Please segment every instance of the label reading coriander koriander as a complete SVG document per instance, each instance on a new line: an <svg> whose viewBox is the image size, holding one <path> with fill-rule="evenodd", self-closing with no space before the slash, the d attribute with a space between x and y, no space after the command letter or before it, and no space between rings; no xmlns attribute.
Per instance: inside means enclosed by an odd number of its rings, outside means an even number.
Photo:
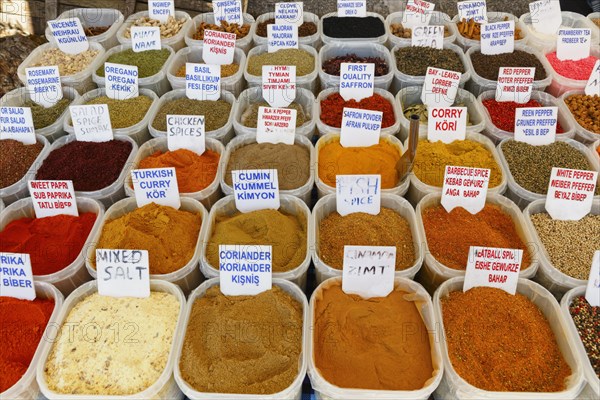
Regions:
<svg viewBox="0 0 600 400"><path fill-rule="evenodd" d="M220 289L223 294L228 296L249 295L256 295L272 288L272 246L268 245L219 245L219 259Z"/></svg>

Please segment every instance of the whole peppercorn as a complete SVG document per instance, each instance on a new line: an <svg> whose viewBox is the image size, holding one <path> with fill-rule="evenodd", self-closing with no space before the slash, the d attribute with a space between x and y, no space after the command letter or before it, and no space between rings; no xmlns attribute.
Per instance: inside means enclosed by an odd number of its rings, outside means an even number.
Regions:
<svg viewBox="0 0 600 400"><path fill-rule="evenodd" d="M587 301L584 296L579 296L574 298L569 308L570 312L591 364L600 379L600 307L592 307Z"/></svg>

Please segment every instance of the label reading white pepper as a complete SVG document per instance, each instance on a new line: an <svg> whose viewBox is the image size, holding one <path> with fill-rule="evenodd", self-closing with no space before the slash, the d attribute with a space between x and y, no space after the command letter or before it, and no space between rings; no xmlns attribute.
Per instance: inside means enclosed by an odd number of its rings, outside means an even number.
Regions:
<svg viewBox="0 0 600 400"><path fill-rule="evenodd" d="M598 177L598 172L594 171L578 170L553 167L551 174L548 192L546 198L545 208L552 218L558 220L570 220L577 221L589 214L592 208L594 195Z"/></svg>

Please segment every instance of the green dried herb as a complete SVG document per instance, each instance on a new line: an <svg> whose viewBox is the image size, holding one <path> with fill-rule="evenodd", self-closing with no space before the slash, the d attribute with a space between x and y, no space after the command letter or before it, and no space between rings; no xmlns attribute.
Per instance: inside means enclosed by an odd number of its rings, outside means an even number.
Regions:
<svg viewBox="0 0 600 400"><path fill-rule="evenodd" d="M63 98L57 102L54 106L46 108L30 100L26 101L21 107L31 107L33 123L35 129L41 129L51 125L52 124L61 117L71 102L71 100L67 98Z"/></svg>
<svg viewBox="0 0 600 400"><path fill-rule="evenodd" d="M128 65L137 66L138 68L138 78L143 78L152 76L158 73L161 69L170 55L170 51L167 49L155 50L149 50L135 53L131 48L118 53L112 54L105 62ZM96 71L97 76L104 77L104 64Z"/></svg>
<svg viewBox="0 0 600 400"><path fill-rule="evenodd" d="M133 98L121 100L112 99L106 96L100 96L89 101L85 104L107 104L109 112L112 128L117 129L129 127L139 123L145 116L153 101L150 97L144 96L140 96Z"/></svg>

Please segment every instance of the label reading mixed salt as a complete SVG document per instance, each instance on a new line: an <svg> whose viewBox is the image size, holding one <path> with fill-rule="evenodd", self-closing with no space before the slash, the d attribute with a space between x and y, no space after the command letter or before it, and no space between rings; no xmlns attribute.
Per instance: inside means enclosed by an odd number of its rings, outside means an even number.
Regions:
<svg viewBox="0 0 600 400"><path fill-rule="evenodd" d="M432 16L432 12L435 8L435 4L426 1L418 0L408 0L406 7L404 11L402 23L403 27L413 29L418 26L428 25Z"/></svg>
<svg viewBox="0 0 600 400"><path fill-rule="evenodd" d="M556 137L556 133L558 112L558 107L540 107L536 108L516 108L515 114L514 140L524 142L533 145L545 145L553 143Z"/></svg>
<svg viewBox="0 0 600 400"><path fill-rule="evenodd" d="M427 139L430 141L441 141L444 143L450 143L456 140L464 140L466 136L467 116L467 107L430 107L428 110Z"/></svg>
<svg viewBox="0 0 600 400"><path fill-rule="evenodd" d="M88 50L89 48L89 44L80 20L77 18L67 18L65 19L48 21L48 25L59 49L63 52L69 54L78 54Z"/></svg>
<svg viewBox="0 0 600 400"><path fill-rule="evenodd" d="M584 90L585 94L591 96L595 95L600 96L600 59L598 59L595 64L589 78Z"/></svg>
<svg viewBox="0 0 600 400"><path fill-rule="evenodd" d="M259 107L258 114L257 131L256 138L258 143L281 143L293 145L294 141L296 125L297 111L293 109L265 107Z"/></svg>
<svg viewBox="0 0 600 400"><path fill-rule="evenodd" d="M98 293L103 296L118 297L127 297L146 298L150 296L150 287L149 258L147 250L109 249L96 249L96 264Z"/></svg>
<svg viewBox="0 0 600 400"><path fill-rule="evenodd" d="M141 52L149 50L161 50L161 43L160 28L156 26L153 27L149 26L132 26L130 29L131 40L132 44L132 50L135 52Z"/></svg>
<svg viewBox="0 0 600 400"><path fill-rule="evenodd" d="M523 250L519 249L513 249L471 246L469 252L469 256L466 268L463 290L465 292L474 287L489 287L501 289L512 295L515 295L522 261Z"/></svg>
<svg viewBox="0 0 600 400"><path fill-rule="evenodd" d="M337 0L337 17L366 17L367 13L366 8L366 0Z"/></svg>
<svg viewBox="0 0 600 400"><path fill-rule="evenodd" d="M224 65L231 64L234 60L236 37L235 33L222 32L213 30L205 30L204 34L202 54L203 59L207 64Z"/></svg>
<svg viewBox="0 0 600 400"><path fill-rule="evenodd" d="M46 180L32 180L27 182L34 209L36 218L48 217L63 214L67 215L78 216L78 211L74 188L72 181Z"/></svg>
<svg viewBox="0 0 600 400"><path fill-rule="evenodd" d="M105 82L106 96L112 99L121 100L134 98L139 96L138 87L138 67L136 66L104 62Z"/></svg>
<svg viewBox="0 0 600 400"><path fill-rule="evenodd" d="M416 47L429 47L437 49L443 49L444 29L444 25L429 25L425 26L418 26L412 29L411 46Z"/></svg>
<svg viewBox="0 0 600 400"><path fill-rule="evenodd" d="M16 253L10 253L2 252L0 255L0 297L11 297L26 300L34 300L36 297L30 258L30 254Z"/></svg>
<svg viewBox="0 0 600 400"><path fill-rule="evenodd" d="M175 151L181 149L187 149L199 155L203 154L205 150L205 117L197 115L167 115L167 141L169 151Z"/></svg>
<svg viewBox="0 0 600 400"><path fill-rule="evenodd" d="M298 33L298 25L285 23L283 24L271 24L267 25L267 36L268 52L271 53L275 52L281 49L297 49L299 44Z"/></svg>
<svg viewBox="0 0 600 400"><path fill-rule="evenodd" d="M344 254L342 276L342 290L348 294L355 294L364 298L379 297L384 297L393 291L394 283L394 279L396 256L396 246L344 246Z"/></svg>
<svg viewBox="0 0 600 400"><path fill-rule="evenodd" d="M351 108L344 108L342 118L340 138L340 144L344 147L366 147L378 144L380 136L383 112Z"/></svg>
<svg viewBox="0 0 600 400"><path fill-rule="evenodd" d="M459 20L463 19L468 20L472 19L478 23L483 23L487 22L487 11L486 2L481 0L474 1L462 1L457 3L457 5Z"/></svg>
<svg viewBox="0 0 600 400"><path fill-rule="evenodd" d="M296 99L296 66L269 65L262 67L262 95L265 101L272 107L287 107Z"/></svg>
<svg viewBox="0 0 600 400"><path fill-rule="evenodd" d="M58 66L44 66L40 67L30 67L25 69L26 77L26 84L31 100L40 105L47 108L54 105L63 98L63 93Z"/></svg>
<svg viewBox="0 0 600 400"><path fill-rule="evenodd" d="M499 72L496 89L495 96L496 101L500 102L513 101L519 103L524 103L528 102L531 96L535 73L535 67L527 68L500 67Z"/></svg>
<svg viewBox="0 0 600 400"><path fill-rule="evenodd" d="M243 25L242 5L240 0L212 0L214 15L214 20L215 24L220 25L220 21L223 20L231 24Z"/></svg>
<svg viewBox="0 0 600 400"><path fill-rule="evenodd" d="M210 100L215 101L220 99L221 93L221 66L208 64L186 63L186 98L197 100Z"/></svg>
<svg viewBox="0 0 600 400"><path fill-rule="evenodd" d="M441 204L448 213L457 207L462 207L473 215L484 209L491 171L490 169L468 167L452 166L446 166L442 191Z"/></svg>
<svg viewBox="0 0 600 400"><path fill-rule="evenodd" d="M27 107L4 107L0 107L0 140L6 140L10 139L15 140L27 145L35 144L36 142L35 132L32 117L31 108Z"/></svg>
<svg viewBox="0 0 600 400"><path fill-rule="evenodd" d="M169 16L175 16L174 0L148 0L148 7L149 17L164 23L167 22Z"/></svg>
<svg viewBox="0 0 600 400"><path fill-rule="evenodd" d="M272 288L272 246L268 245L219 245L219 261L220 289L223 294L228 296L251 295L256 295Z"/></svg>
<svg viewBox="0 0 600 400"><path fill-rule="evenodd" d="M591 30L583 28L575 28L571 29L558 29L556 55L559 60L578 60L589 57L591 45Z"/></svg>
<svg viewBox="0 0 600 400"><path fill-rule="evenodd" d="M339 93L344 100L348 101L352 99L359 101L365 98L373 96L374 89L375 63L341 63L340 68L340 84Z"/></svg>
<svg viewBox="0 0 600 400"><path fill-rule="evenodd" d="M232 171L233 188L236 208L243 213L266 209L279 209L280 203L277 169L256 169L254 170L236 170Z"/></svg>
<svg viewBox="0 0 600 400"><path fill-rule="evenodd" d="M556 33L562 23L562 17L560 3L558 0L542 0L540 1L535 1L529 4L531 23L535 31L551 35Z"/></svg>
<svg viewBox="0 0 600 400"><path fill-rule="evenodd" d="M598 177L598 172L594 171L578 170L553 167L551 174L548 192L546 197L545 208L552 218L558 220L570 220L577 221L589 214L592 208L593 200Z"/></svg>
<svg viewBox="0 0 600 400"><path fill-rule="evenodd" d="M594 252L593 258L586 290L585 297L589 304L593 307L600 307L600 249Z"/></svg>
<svg viewBox="0 0 600 400"><path fill-rule="evenodd" d="M493 55L507 53L511 53L514 51L515 33L515 21L513 20L482 24L481 27L481 53L487 55Z"/></svg>
<svg viewBox="0 0 600 400"><path fill-rule="evenodd" d="M113 139L113 135L109 112L107 104L96 104L90 105L69 106L69 109L77 141L100 142L109 141Z"/></svg>
<svg viewBox="0 0 600 400"><path fill-rule="evenodd" d="M340 215L345 216L352 213L360 212L375 215L379 214L380 210L381 196L381 175L336 175L336 205L337 211Z"/></svg>
<svg viewBox="0 0 600 400"><path fill-rule="evenodd" d="M276 24L290 24L301 25L303 22L303 2L292 2L288 3L275 3L275 14L274 18Z"/></svg>
<svg viewBox="0 0 600 400"><path fill-rule="evenodd" d="M458 72L443 69L428 67L423 86L421 96L421 101L429 107L449 107L454 103L458 89L459 84L462 74Z"/></svg>
<svg viewBox="0 0 600 400"><path fill-rule="evenodd" d="M176 170L172 167L167 168L139 169L131 170L131 175L137 204L139 208L151 203L155 203L159 205L169 206L179 210L181 203L176 176Z"/></svg>

